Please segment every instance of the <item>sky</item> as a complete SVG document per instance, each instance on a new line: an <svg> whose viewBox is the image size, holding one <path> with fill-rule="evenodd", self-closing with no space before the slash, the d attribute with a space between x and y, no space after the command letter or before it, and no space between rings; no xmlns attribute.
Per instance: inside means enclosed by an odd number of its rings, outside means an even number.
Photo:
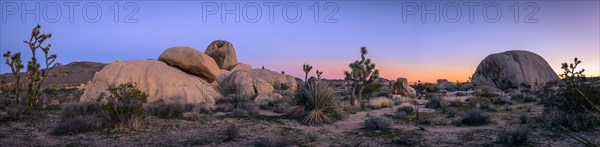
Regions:
<svg viewBox="0 0 600 147"><path fill-rule="evenodd" d="M29 39L31 30L37 23L42 26L42 33L52 33L52 39L45 41L53 45L50 52L58 55L57 61L64 64L76 61L90 61L108 63L117 60L137 60L156 59L167 48L175 46L190 46L203 52L212 41L220 39L232 42L236 50L238 61L249 64L256 68L264 67L276 71L282 71L297 77L303 77L302 64L309 64L323 72L323 78L334 79L343 78L343 70L349 70L348 64L360 58L359 47L366 46L369 51L368 56L380 71L380 76L389 79L405 77L411 82L417 81L434 82L438 79L447 79L451 81L466 81L475 71L480 61L490 54L511 50L527 50L542 55L557 74L563 71L559 68L562 62L571 62L575 56L583 61L580 67L586 69L586 76L600 76L600 2L596 0L560 1L392 1L385 0L379 1L354 0L344 1L193 1L189 0L173 1L22 1L0 0L0 52L22 52L24 62L30 58L30 51L23 41ZM7 65L0 64L0 74L11 71Z"/></svg>

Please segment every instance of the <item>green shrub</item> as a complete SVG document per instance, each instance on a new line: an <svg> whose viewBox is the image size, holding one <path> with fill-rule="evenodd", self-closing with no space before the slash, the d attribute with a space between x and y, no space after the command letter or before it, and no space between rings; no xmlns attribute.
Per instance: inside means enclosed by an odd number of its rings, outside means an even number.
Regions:
<svg viewBox="0 0 600 147"><path fill-rule="evenodd" d="M290 116L297 119L303 123L309 125L319 125L325 123L330 123L336 120L336 114L339 109L337 109L337 101L334 97L334 92L326 83L322 82L312 82L304 85L297 93L294 100L294 105L288 114Z"/></svg>
<svg viewBox="0 0 600 147"><path fill-rule="evenodd" d="M515 146L522 145L526 143L527 143L528 137L530 132L527 126L525 125L518 125L520 126L512 127L507 127L501 128L497 130L497 142L511 145Z"/></svg>
<svg viewBox="0 0 600 147"><path fill-rule="evenodd" d="M106 97L104 96L100 96L97 101L102 103L104 111L105 109L108 113L112 122L111 125L119 130L126 129L137 129L143 125L143 118L145 117L145 113L144 103L146 102L148 95L138 89L137 84L129 82L117 86L113 85L109 86L108 90L111 94Z"/></svg>
<svg viewBox="0 0 600 147"><path fill-rule="evenodd" d="M369 117L369 118L365 120L365 128L373 130L386 130L390 128L392 124L392 120L388 118L379 116L375 116L373 117Z"/></svg>
<svg viewBox="0 0 600 147"><path fill-rule="evenodd" d="M490 115L483 111L479 109L473 109L464 114L464 115L461 121L461 124L463 124L471 126L477 126L486 124L490 123Z"/></svg>

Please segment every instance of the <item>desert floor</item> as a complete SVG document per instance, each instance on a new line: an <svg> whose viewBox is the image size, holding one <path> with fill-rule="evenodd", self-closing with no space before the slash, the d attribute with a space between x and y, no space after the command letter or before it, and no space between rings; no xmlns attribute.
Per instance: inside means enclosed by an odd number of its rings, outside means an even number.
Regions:
<svg viewBox="0 0 600 147"><path fill-rule="evenodd" d="M192 117L173 119L162 119L152 116L146 118L147 123L141 130L126 132L116 132L109 130L101 130L71 135L56 136L51 134L52 130L58 123L61 110L55 109L36 112L23 120L0 123L0 146L264 146L286 146L290 145L309 146L504 146L496 142L496 134L499 127L520 125L519 114L525 113L528 117L526 124L531 130L527 146L579 146L577 142L543 126L540 119L542 112L543 106L534 102L527 103L515 101L508 109L503 105L497 105L497 112L491 112L493 123L481 126L460 126L455 123L468 108L464 107L457 107L460 113L455 117L447 118L447 114L437 109L426 108L422 105L417 105L421 119L421 128L415 125L416 113L411 113L405 117L393 118L392 128L385 131L372 131L364 128L364 121L370 116L379 116L396 111L399 106L374 110L361 111L349 115L344 119L335 123L318 126L306 126L281 114L277 114L266 110L261 110L259 114L248 118L232 118L222 112L196 115ZM596 128L577 132L599 144L600 129ZM225 129L231 124L235 124L239 129L239 136L232 140L226 141ZM462 99L459 97L446 97L446 99Z"/></svg>

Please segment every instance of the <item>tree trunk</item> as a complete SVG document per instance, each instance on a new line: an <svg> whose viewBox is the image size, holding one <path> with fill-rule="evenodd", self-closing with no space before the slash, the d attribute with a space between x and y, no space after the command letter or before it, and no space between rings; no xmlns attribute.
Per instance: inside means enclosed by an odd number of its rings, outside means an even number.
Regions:
<svg viewBox="0 0 600 147"><path fill-rule="evenodd" d="M351 106L354 106L355 104L356 88L357 86L355 85L358 85L354 82L353 82L351 90L351 96L350 100Z"/></svg>

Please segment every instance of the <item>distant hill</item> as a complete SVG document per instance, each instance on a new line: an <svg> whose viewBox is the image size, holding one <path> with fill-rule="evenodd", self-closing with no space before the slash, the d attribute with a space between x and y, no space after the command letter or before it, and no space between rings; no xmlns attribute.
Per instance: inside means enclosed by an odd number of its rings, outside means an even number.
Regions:
<svg viewBox="0 0 600 147"><path fill-rule="evenodd" d="M95 62L89 62L85 61L83 62L74 62L64 65L60 66L63 73L67 73L67 75L61 77L61 76L55 78L53 77L49 77L42 86L45 87L49 86L51 81L56 81L56 85L62 88L72 86L78 86L82 83L85 84L89 81L93 79L95 72L99 71L107 64ZM12 73L6 73L1 75L0 74L0 79L7 82L11 82L15 79ZM22 81L25 81L26 76L23 70L20 74ZM52 72L57 69L51 69Z"/></svg>

